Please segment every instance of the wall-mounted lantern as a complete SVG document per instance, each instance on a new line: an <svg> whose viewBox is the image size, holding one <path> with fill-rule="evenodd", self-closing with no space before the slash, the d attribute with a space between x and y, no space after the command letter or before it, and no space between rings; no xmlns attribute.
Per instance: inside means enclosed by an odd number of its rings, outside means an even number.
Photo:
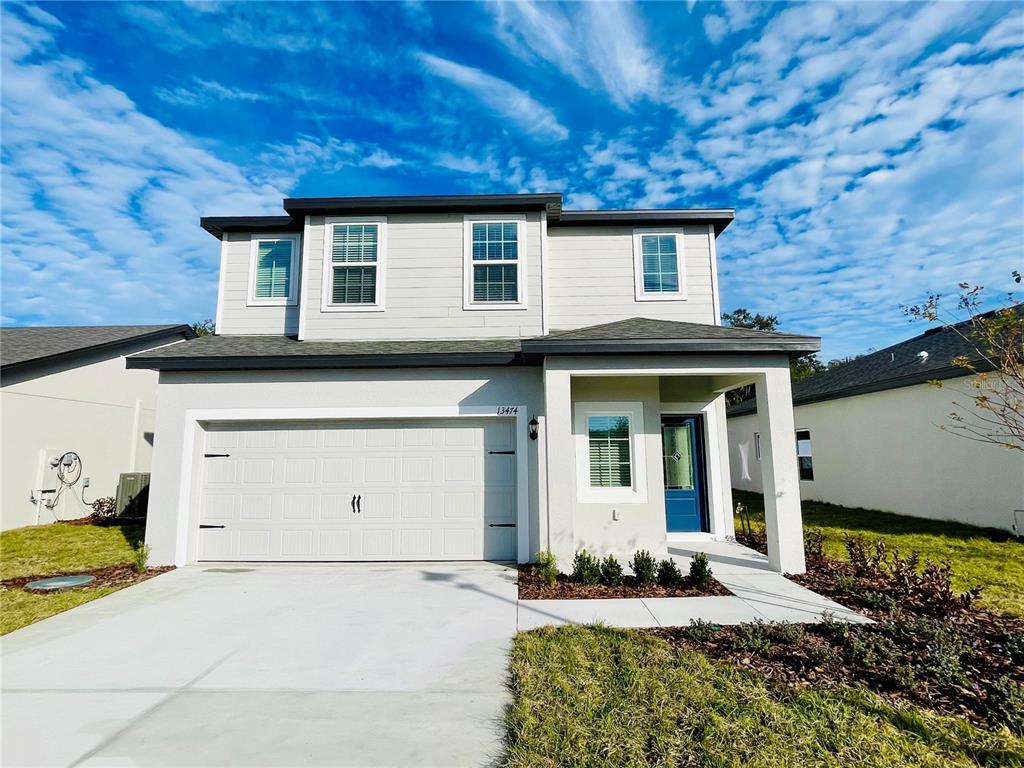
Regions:
<svg viewBox="0 0 1024 768"><path fill-rule="evenodd" d="M531 440L537 440L538 436L538 432L539 424L537 417L534 415L528 423L528 433Z"/></svg>

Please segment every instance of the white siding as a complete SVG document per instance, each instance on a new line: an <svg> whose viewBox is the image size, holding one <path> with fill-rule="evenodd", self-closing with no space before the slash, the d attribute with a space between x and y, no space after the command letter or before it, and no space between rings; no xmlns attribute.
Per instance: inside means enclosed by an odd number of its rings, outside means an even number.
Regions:
<svg viewBox="0 0 1024 768"><path fill-rule="evenodd" d="M385 285L385 310L378 312L321 312L321 303L325 225L323 217L311 217L309 259L300 301L306 302L305 339L437 339L534 336L541 334L540 216L534 212L527 216L526 256L527 260L527 309L463 310L463 258L464 216L460 213L443 214L387 214L387 251L384 255Z"/></svg>
<svg viewBox="0 0 1024 768"><path fill-rule="evenodd" d="M220 324L217 330L219 335L296 335L298 331L298 304L291 306L248 306L249 276L251 253L251 239L262 235L227 233L224 237L226 250L224 262L221 267L224 271L222 304L220 308ZM299 280L301 272L301 257L295 260L297 270L292 279Z"/></svg>
<svg viewBox="0 0 1024 768"><path fill-rule="evenodd" d="M814 481L801 481L801 498L934 519L949 520L1010 530L1015 510L1024 510L1024 453L979 443L939 430L951 408L952 392L924 384L794 407L795 428L811 431ZM761 473L754 446L754 433L759 429L756 413L729 418L728 425L733 488L761 492ZM962 386L968 379L958 379L950 383Z"/></svg>
<svg viewBox="0 0 1024 768"><path fill-rule="evenodd" d="M549 306L551 330L565 330L637 317L711 324L716 324L709 232L706 225L667 227L658 231L683 233L687 298L683 300L659 301L635 301L633 227L549 227Z"/></svg>

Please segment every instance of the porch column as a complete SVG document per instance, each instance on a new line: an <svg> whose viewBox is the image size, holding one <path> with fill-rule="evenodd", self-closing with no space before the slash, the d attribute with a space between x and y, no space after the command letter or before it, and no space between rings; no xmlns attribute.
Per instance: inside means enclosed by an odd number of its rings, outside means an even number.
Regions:
<svg viewBox="0 0 1024 768"><path fill-rule="evenodd" d="M547 539L540 542L541 548L549 548L558 557L560 568L567 570L575 552L573 522L573 497L575 477L574 462L575 451L573 443L571 395L571 377L569 371L550 368L546 359L544 368L545 426L544 435L547 465L546 469L547 489Z"/></svg>
<svg viewBox="0 0 1024 768"><path fill-rule="evenodd" d="M804 573L805 569L801 506L790 377L788 366L767 369L757 380L755 385L760 437L760 450L769 566L779 573Z"/></svg>

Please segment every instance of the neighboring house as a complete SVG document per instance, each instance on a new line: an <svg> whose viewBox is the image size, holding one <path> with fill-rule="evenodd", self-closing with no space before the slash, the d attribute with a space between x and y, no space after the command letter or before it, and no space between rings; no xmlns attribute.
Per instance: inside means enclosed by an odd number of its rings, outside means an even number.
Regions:
<svg viewBox="0 0 1024 768"><path fill-rule="evenodd" d="M0 417L2 421L2 529L6 529L86 516L92 511L88 504L97 497L114 496L120 472L148 472L152 450L157 376L148 370L126 370L123 357L196 337L187 325L156 326L26 327L0 329ZM72 451L80 457L81 478L54 501L58 481L50 461Z"/></svg>
<svg viewBox="0 0 1024 768"><path fill-rule="evenodd" d="M956 521L1024 533L1024 452L978 442L938 428L947 422L954 399L969 405L971 397L959 395L951 389L970 390L971 378L951 361L960 355L976 361L981 355L957 332L968 330L962 325L957 328L937 327L913 338L825 371L793 385L795 444L799 455L802 498L927 518ZM728 426L733 487L746 490L763 491L759 453L763 457L763 438L755 403L749 401L729 408ZM943 389L927 383L932 380L943 380Z"/></svg>
<svg viewBox="0 0 1024 768"><path fill-rule="evenodd" d="M560 193L476 196L285 199L285 217L204 218L201 225L222 243L217 335L130 357L128 367L160 370L156 446L147 532L153 562L531 559L538 550L551 548L565 566L578 548L627 556L640 547L662 552L671 538L733 536L723 391L755 381L764 401L763 432L780 438L773 462L770 437L764 440L771 564L779 570L802 571L804 563L788 363L790 355L819 349L819 339L720 327L715 240L733 218L732 210L562 211Z"/></svg>

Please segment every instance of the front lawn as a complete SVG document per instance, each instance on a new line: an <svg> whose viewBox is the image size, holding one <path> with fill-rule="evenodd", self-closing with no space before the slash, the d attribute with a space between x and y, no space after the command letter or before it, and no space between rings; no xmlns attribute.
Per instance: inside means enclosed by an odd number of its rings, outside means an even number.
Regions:
<svg viewBox="0 0 1024 768"><path fill-rule="evenodd" d="M922 557L936 562L947 561L953 566L954 586L963 591L979 586L983 589L980 600L984 607L1024 617L1024 542L992 530L956 523L917 518L872 510L849 508L820 502L804 501L802 505L805 530L819 530L825 537L825 553L837 557L846 557L845 542L846 537L860 535L868 541L883 540L889 548L905 553L917 551ZM734 502L742 503L749 509L755 529L763 529L764 507L761 494L734 490ZM736 531L741 532L741 521L736 518Z"/></svg>
<svg viewBox="0 0 1024 768"><path fill-rule="evenodd" d="M547 766L803 766L1024 766L1024 740L1005 731L988 732L957 718L940 716L910 705L889 701L861 688L842 686L830 691L774 685L753 672L718 661L649 633L594 627L543 628L516 636L510 662L515 700L508 713L506 765L515 768Z"/></svg>
<svg viewBox="0 0 1024 768"><path fill-rule="evenodd" d="M92 571L109 566L132 563L134 549L142 540L145 528L143 523L103 526L57 523L11 530L0 533L0 581L30 577ZM117 585L85 587L48 594L25 591L17 585L4 585L1 592L0 634L5 634L39 620L116 591Z"/></svg>

